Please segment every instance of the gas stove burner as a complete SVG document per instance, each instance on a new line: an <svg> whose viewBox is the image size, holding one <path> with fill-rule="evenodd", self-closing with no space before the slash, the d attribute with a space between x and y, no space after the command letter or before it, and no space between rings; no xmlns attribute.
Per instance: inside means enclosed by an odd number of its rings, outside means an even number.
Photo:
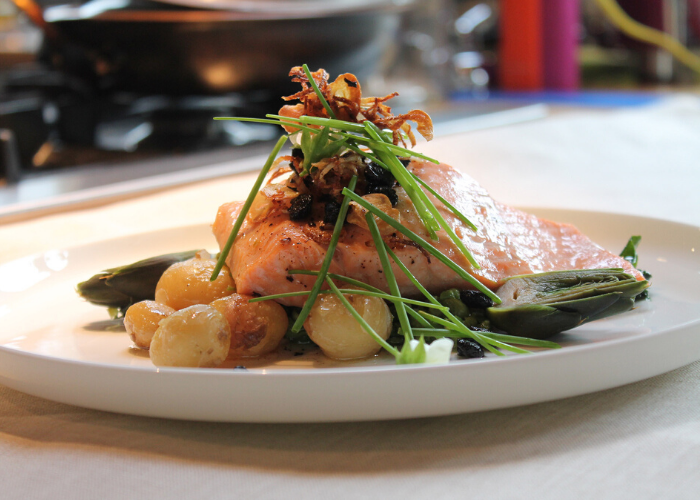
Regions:
<svg viewBox="0 0 700 500"><path fill-rule="evenodd" d="M280 108L266 93L237 93L218 96L187 96L141 95L126 92L102 93L83 85L79 81L56 72L36 67L17 71L5 76L0 95L0 176L9 181L27 175L33 175L49 169L65 168L95 163L121 163L140 159L207 151L272 139L278 132L275 127L261 124L212 120L218 116L244 116L261 117Z"/></svg>
<svg viewBox="0 0 700 500"><path fill-rule="evenodd" d="M226 96L213 97L207 96L191 96L180 98L157 96L140 97L126 104L95 125L94 145L100 150L133 152L140 149L144 151L163 150L176 152L207 149L218 146L229 145L242 145L255 141L272 139L275 127L258 124L225 122L212 120L218 116L262 116L267 111L251 109L243 96L236 94Z"/></svg>

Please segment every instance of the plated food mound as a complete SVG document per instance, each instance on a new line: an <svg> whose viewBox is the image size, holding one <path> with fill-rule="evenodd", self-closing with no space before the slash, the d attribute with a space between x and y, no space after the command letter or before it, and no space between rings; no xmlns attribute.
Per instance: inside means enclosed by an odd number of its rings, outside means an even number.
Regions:
<svg viewBox="0 0 700 500"><path fill-rule="evenodd" d="M376 355L382 348L400 363L446 363L454 349L463 358L530 352L522 347L555 348L559 345L544 339L582 324L632 309L636 300L645 297L649 277L636 269L638 236L631 238L620 257L602 248L571 225L544 220L493 200L475 180L452 167L405 148L416 143L410 123L429 141L432 137L432 122L425 112L417 110L394 116L386 102L397 94L378 98L362 97L361 86L353 74L342 74L331 83L324 69L311 73L306 66L293 68L290 74L303 90L284 99L301 101L263 119L225 118L278 123L286 130L271 153L247 199L221 205L212 228L221 250L217 257L203 251L161 256L102 273L79 285L80 294L92 302L126 313L124 323L136 346L151 350L152 361L159 366L217 366L226 360L268 355L284 345L318 347L328 358L355 359ZM287 139L292 143L291 155L277 156Z"/></svg>

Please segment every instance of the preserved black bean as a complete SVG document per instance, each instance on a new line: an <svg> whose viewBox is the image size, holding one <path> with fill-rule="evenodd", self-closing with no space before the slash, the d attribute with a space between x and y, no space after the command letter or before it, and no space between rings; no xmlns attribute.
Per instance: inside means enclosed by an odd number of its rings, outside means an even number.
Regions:
<svg viewBox="0 0 700 500"><path fill-rule="evenodd" d="M460 290L460 300L467 306L471 308L485 309L493 306L494 302L487 296L481 292L474 290Z"/></svg>
<svg viewBox="0 0 700 500"><path fill-rule="evenodd" d="M341 204L335 201L330 201L325 204L324 211L324 223L335 224L338 218L341 206Z"/></svg>
<svg viewBox="0 0 700 500"><path fill-rule="evenodd" d="M291 201L289 212L290 219L294 221L306 219L311 215L313 198L310 194L300 194Z"/></svg>
<svg viewBox="0 0 700 500"><path fill-rule="evenodd" d="M467 358L484 358L484 351L482 346L477 342L471 339L462 338L457 340L457 352L460 357Z"/></svg>
<svg viewBox="0 0 700 500"><path fill-rule="evenodd" d="M365 179L369 185L382 186L392 187L395 183L395 179L390 171L373 162L369 162L366 166L365 173Z"/></svg>
<svg viewBox="0 0 700 500"><path fill-rule="evenodd" d="M385 186L369 185L367 189L368 194L374 193L378 193L386 195L389 199L392 205L392 206L396 206L399 200L398 196L396 192L393 188Z"/></svg>

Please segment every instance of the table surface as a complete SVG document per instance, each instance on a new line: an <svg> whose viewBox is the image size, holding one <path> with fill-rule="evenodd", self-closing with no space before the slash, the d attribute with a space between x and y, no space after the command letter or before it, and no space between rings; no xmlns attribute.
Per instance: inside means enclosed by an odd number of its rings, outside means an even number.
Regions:
<svg viewBox="0 0 700 500"><path fill-rule="evenodd" d="M135 417L78 408L41 399L0 386L0 497L9 499L60 498L308 498L481 498L697 498L700 485L700 361L673 372L619 388L554 402L482 413L401 421L300 425L214 424ZM658 105L628 110L566 112L537 122L443 137L419 148L475 176L496 199L519 206L558 207L642 215L700 226L700 98L678 95ZM0 262L47 250L168 227L211 222L220 203L243 196L256 174L242 174L102 206L57 213L22 222L0 225Z"/></svg>

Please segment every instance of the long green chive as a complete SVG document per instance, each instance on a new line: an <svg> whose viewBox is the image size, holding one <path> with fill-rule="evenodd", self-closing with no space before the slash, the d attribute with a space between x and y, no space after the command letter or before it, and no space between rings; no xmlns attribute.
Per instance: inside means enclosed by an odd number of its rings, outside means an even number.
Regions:
<svg viewBox="0 0 700 500"><path fill-rule="evenodd" d="M448 307L402 297L398 297L384 292L376 292L367 290L345 289L341 289L341 292L345 294L375 297L393 302L412 305L444 311L449 309ZM289 292L266 296L252 298L247 302L252 303L299 296L307 296L311 294L311 291L300 291L296 292ZM320 290L317 294L327 294L332 292L328 290ZM332 273L328 273L329 278Z"/></svg>
<svg viewBox="0 0 700 500"><path fill-rule="evenodd" d="M340 280L367 290L383 293L381 290L358 280L341 275L328 272L327 276L335 280ZM429 307L441 310L445 313L449 313L449 308L439 309L442 305L430 294L423 288L425 296L429 298L430 303L420 302L413 304L422 307ZM425 327L430 328L432 326L426 319L408 306L405 311ZM292 274L318 275L318 271L298 270L291 270L287 273ZM389 253L400 268L404 269L402 262L397 262L397 258L384 242L384 248ZM406 268L409 275L409 279L413 277ZM419 283L418 287L423 287ZM410 304L408 301L404 303Z"/></svg>
<svg viewBox="0 0 700 500"><path fill-rule="evenodd" d="M319 117L315 117L303 115L297 119L303 124L308 124L320 126L328 126L334 129L349 132L353 132L363 134L364 132L364 126L361 124L336 119Z"/></svg>
<svg viewBox="0 0 700 500"><path fill-rule="evenodd" d="M434 216L447 233L450 238L467 259L474 268L480 269L481 267L463 243L457 236L452 229L446 222L435 206L433 206L429 199L425 199L425 205L433 212ZM456 208L434 190L426 183L416 175L411 173L412 178L416 180L420 185L424 187L440 201L460 220L471 229L477 231L476 226L470 221ZM375 163L393 172L386 164L364 151L346 143L346 147L368 158ZM420 186L415 190L420 194L425 195L420 192Z"/></svg>
<svg viewBox="0 0 700 500"><path fill-rule="evenodd" d="M432 213L425 205L425 201L420 195L422 191L396 156L392 154L384 147L384 143L376 145L373 149L377 155L389 168L391 172L399 183L404 189L411 200L417 213L429 234L431 239L438 241L436 231L441 227L435 219ZM378 141L381 141L379 130L375 125L368 121L363 122L368 135Z"/></svg>
<svg viewBox="0 0 700 500"><path fill-rule="evenodd" d="M369 334L386 350L396 357L399 355L399 351L389 344L381 337L373 329L355 309L344 296L330 278L327 276L326 281L331 289L351 314L361 325L365 331Z"/></svg>
<svg viewBox="0 0 700 500"><path fill-rule="evenodd" d="M423 181L403 167L395 156L391 155L386 156L378 153L390 165L395 167L390 169L412 200L417 211L433 240L438 240L433 230L442 227L456 246L474 268L478 269L481 267L461 240L447 223L439 211L421 189L420 185L414 185L415 182L427 186ZM370 136L378 139L377 127L370 122L364 122ZM428 187L431 192L463 218L464 216L432 189ZM467 220L468 226L475 227Z"/></svg>
<svg viewBox="0 0 700 500"><path fill-rule="evenodd" d="M319 154L328 143L328 138L330 131L329 127L324 127L312 140L310 134L302 134L302 148L304 155L302 170L304 172L309 172L310 164L319 161Z"/></svg>
<svg viewBox="0 0 700 500"><path fill-rule="evenodd" d="M382 147L388 149L391 153L397 156L412 157L419 158L438 165L440 162L426 155L390 143L378 141L364 136L359 136L348 133L340 132L336 132L337 134L346 136L369 147L375 152L377 148Z"/></svg>
<svg viewBox="0 0 700 500"><path fill-rule="evenodd" d="M428 184L415 174L411 173L411 174L416 181L440 201L444 205L457 217L466 225L471 229L476 232L478 228L470 221L455 207L451 204Z"/></svg>
<svg viewBox="0 0 700 500"><path fill-rule="evenodd" d="M435 164L439 164L440 162L426 155L409 150L400 146L397 146L390 143L380 143L376 141L362 137L358 137L355 139L366 144L373 149L375 149L376 145L380 144L394 154L407 157L414 157L422 159L430 162Z"/></svg>
<svg viewBox="0 0 700 500"><path fill-rule="evenodd" d="M470 337L478 341L480 338L485 340L487 343L497 347L517 353L525 354L531 352L524 349L518 348L491 338L485 337L480 332L476 332L468 329L465 325L458 320L451 322L430 314L420 310L420 314L421 314L432 322L445 326L446 328L461 332Z"/></svg>
<svg viewBox="0 0 700 500"><path fill-rule="evenodd" d="M340 280L367 290L383 293L381 290L358 280L341 275L331 273L327 273L329 277L335 280ZM406 311L420 323L426 327L432 326L426 319L411 308L407 306ZM430 301L432 308L439 309L441 305L435 298L416 281L414 281L424 294ZM397 258L388 246L384 242L384 248L401 269L408 273L409 279L415 279ZM318 271L296 270L289 270L288 274L297 274L318 275ZM428 307L428 303L422 302L413 305L421 307ZM449 308L442 309L443 312L449 312Z"/></svg>
<svg viewBox="0 0 700 500"><path fill-rule="evenodd" d="M420 314L421 314L432 322L443 326L454 331L462 333L465 337L472 338L478 341L483 345L490 345L517 353L525 354L531 352L499 341L485 336L480 332L473 331L468 328L457 318L453 316L445 315L452 321L448 321L420 310Z"/></svg>
<svg viewBox="0 0 700 500"><path fill-rule="evenodd" d="M418 322L426 328L431 328L433 325L425 318L417 312L411 308L407 308L407 312ZM415 335L415 330L414 333Z"/></svg>
<svg viewBox="0 0 700 500"><path fill-rule="evenodd" d="M304 305L292 328L292 332L296 333L300 331L306 318L307 317L324 282L334 254L347 213L350 200L347 195L343 200L327 250L318 276L309 296ZM346 192L354 194L354 190L357 182L357 176L353 176L347 188L342 189L344 194Z"/></svg>
<svg viewBox="0 0 700 500"><path fill-rule="evenodd" d="M364 157L381 166L387 170L389 170L388 166L387 166L380 160L368 152L363 150L354 144L346 143L347 148Z"/></svg>
<svg viewBox="0 0 700 500"><path fill-rule="evenodd" d="M448 310L442 312L450 321L446 321L433 315L427 314L422 311L416 312L409 308L406 310L419 322L426 328L431 329L435 329L435 324L440 325L450 325L455 332L454 336L462 338L470 338L476 341L489 351L500 356L504 355L492 346L495 342L485 336L480 332L475 332L469 329L455 316ZM430 298L431 302L439 303L434 297L425 290L425 295ZM440 320L439 322L435 318Z"/></svg>
<svg viewBox="0 0 700 500"><path fill-rule="evenodd" d="M377 251L387 284L392 295L396 297L402 297L387 255L381 235L373 215L368 212L365 217ZM412 329L406 311L405 303L397 302L395 305L400 325L407 340L413 340L413 336Z"/></svg>
<svg viewBox="0 0 700 500"><path fill-rule="evenodd" d="M234 241L259 190L277 155L283 146L287 139L286 135L280 137L268 158L246 200L235 222L228 239L224 247L220 253L217 263L212 273L210 280L214 281L217 277L223 266L233 245Z"/></svg>
<svg viewBox="0 0 700 500"><path fill-rule="evenodd" d="M561 348L561 345L554 342L506 335L499 334L491 332L478 332L482 336L496 340L534 347L539 347L553 349ZM438 338L446 337L451 338L471 338L460 332L454 330L439 328L434 328L414 328L414 334Z"/></svg>
<svg viewBox="0 0 700 500"><path fill-rule="evenodd" d="M449 329L451 329L464 335L464 337L473 339L491 352L500 356L505 356L502 352L499 351L494 347L499 343L483 336L479 333L473 331L466 327L459 319L449 312L444 314L448 320L443 320L443 319L433 315L427 314L423 311L418 312L432 323L444 326ZM509 347L505 344L502 345Z"/></svg>
<svg viewBox="0 0 700 500"><path fill-rule="evenodd" d="M435 163L439 163L437 161L425 155L418 153L387 143L383 143L379 146L385 147L390 150L392 154L408 157L414 157ZM354 135L349 133L335 132L333 133L342 137L348 138L350 144L353 142L362 144L370 148L374 151L378 146L378 142L368 138ZM353 150L368 158L388 170L390 170L387 164L386 164L368 152L363 150ZM355 148L359 149L359 147L353 144ZM295 126L295 124L290 124Z"/></svg>
<svg viewBox="0 0 700 500"><path fill-rule="evenodd" d="M331 279L343 281L349 284L354 285L369 291L373 291L379 293L386 293L381 290L368 284L352 278L345 276L333 273L327 273L327 276L331 278ZM312 275L316 276L320 275L320 271L306 270L288 270L287 273L291 275L299 274L302 275Z"/></svg>
<svg viewBox="0 0 700 500"><path fill-rule="evenodd" d="M309 82L320 101L327 112L330 118L334 119L335 116L327 101L321 92L312 75L306 63L302 65L303 69L306 75Z"/></svg>
<svg viewBox="0 0 700 500"><path fill-rule="evenodd" d="M281 121L270 119L253 118L245 117L214 117L213 120L218 121L230 121L251 122L258 123L279 125Z"/></svg>
<svg viewBox="0 0 700 500"><path fill-rule="evenodd" d="M386 148L396 155L420 158L435 164L439 164L439 161L426 155L380 140L378 141L366 136L366 132L364 125L340 120L329 120L328 118L304 116L300 118L289 117L273 114L266 114L267 118L279 120L280 124L303 128L305 124L310 124L322 126L329 126L335 133L356 141L367 145L373 149L378 145ZM318 134L319 130L309 127L305 127ZM258 119L250 119L247 121L255 121ZM352 133L362 134L364 135L355 135Z"/></svg>
<svg viewBox="0 0 700 500"><path fill-rule="evenodd" d="M252 118L242 117L214 117L214 120L221 121L233 121L248 122L270 124L281 126L285 125L292 126L301 130L307 130L312 133L317 133L321 130L303 125L297 121L292 121L292 118L282 117L281 116L275 119ZM294 134L293 133L288 135L290 136Z"/></svg>
<svg viewBox="0 0 700 500"><path fill-rule="evenodd" d="M427 208L432 214L442 228L448 235L452 241L475 269L480 269L481 267L474 258L471 253L449 225L439 211L427 197L419 185L416 191L420 193L421 196L425 198L424 201Z"/></svg>
<svg viewBox="0 0 700 500"><path fill-rule="evenodd" d="M361 124L341 120L322 117L318 117L303 115L299 117L292 117L269 113L264 116L270 119L277 119L283 121L297 123L304 125L315 125L321 127L329 127L335 130L339 133L348 132L360 134L364 134L364 126Z"/></svg>
<svg viewBox="0 0 700 500"><path fill-rule="evenodd" d="M435 304L439 304L438 300L419 282L402 261L400 261L394 252L386 245L385 247L388 253L399 268L425 297L431 302ZM489 342L482 337L468 329L463 323L449 311L444 312L445 316L454 323L460 325L466 332L472 338L481 344L484 348L497 355L502 356L503 354L489 344ZM416 313L425 320L422 324L428 327L433 327L421 314Z"/></svg>
<svg viewBox="0 0 700 500"><path fill-rule="evenodd" d="M351 191L344 188L343 194L368 210L398 231L417 243L425 250L443 263L456 273L463 279L468 282L496 303L501 303L501 299L495 294L472 276L424 239L407 228Z"/></svg>
<svg viewBox="0 0 700 500"><path fill-rule="evenodd" d="M525 345L525 346L540 347L552 349L562 348L560 344L554 342L535 339L488 332L480 332L480 334L489 338L507 343Z"/></svg>

